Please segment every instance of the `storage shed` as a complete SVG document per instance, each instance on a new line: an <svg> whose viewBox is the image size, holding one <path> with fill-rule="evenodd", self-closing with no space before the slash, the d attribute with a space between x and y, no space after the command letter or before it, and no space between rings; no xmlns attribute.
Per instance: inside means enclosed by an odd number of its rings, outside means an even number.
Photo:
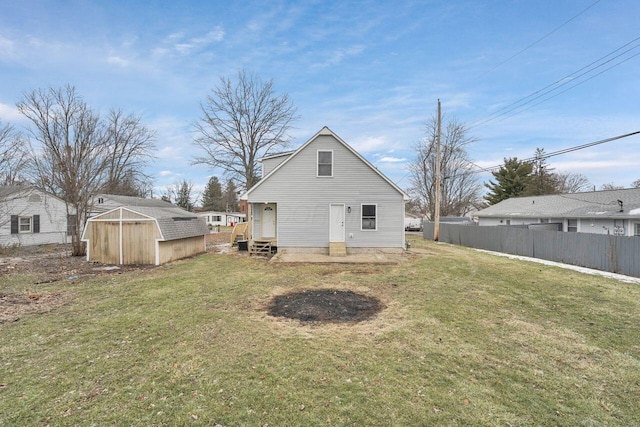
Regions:
<svg viewBox="0 0 640 427"><path fill-rule="evenodd" d="M156 207L122 206L92 217L87 222L82 238L87 244L87 260L110 264L152 264L159 265L204 252L206 248L205 235L209 233L206 223L194 214L177 207Z"/></svg>

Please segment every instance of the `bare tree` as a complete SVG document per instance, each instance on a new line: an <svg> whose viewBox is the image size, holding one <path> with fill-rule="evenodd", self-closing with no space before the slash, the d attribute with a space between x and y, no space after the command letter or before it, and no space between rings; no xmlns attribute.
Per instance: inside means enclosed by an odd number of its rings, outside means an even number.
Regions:
<svg viewBox="0 0 640 427"><path fill-rule="evenodd" d="M26 142L20 133L16 131L13 125L9 124L3 124L0 121L0 185L15 185L23 183L27 180L24 175L28 161L28 153L25 147Z"/></svg>
<svg viewBox="0 0 640 427"><path fill-rule="evenodd" d="M635 180L632 184L631 183L632 188L640 188L640 179Z"/></svg>
<svg viewBox="0 0 640 427"><path fill-rule="evenodd" d="M163 200L170 202L188 211L193 211L196 201L193 199L192 192L194 185L184 179L181 183L177 183L172 186L167 186L165 193L162 197Z"/></svg>
<svg viewBox="0 0 640 427"><path fill-rule="evenodd" d="M108 146L107 167L107 176L103 191L109 193L136 196L143 196L151 178L143 172L144 167L153 157L151 153L155 146L156 132L142 124L141 117L133 114L125 115L120 109L112 109L107 116L107 142Z"/></svg>
<svg viewBox="0 0 640 427"><path fill-rule="evenodd" d="M72 86L68 85L63 88L38 89L24 95L23 100L17 103L18 110L34 125L29 131L31 138L29 144L31 152L34 182L40 187L62 198L67 203L67 215L73 222L71 226L72 254L77 256L85 253L84 246L80 240L80 233L88 212L91 198L104 184L106 173L106 161L109 145L98 115L90 109Z"/></svg>
<svg viewBox="0 0 640 427"><path fill-rule="evenodd" d="M561 172L556 174L558 189L559 193L576 193L581 192L588 191L592 186L586 177L579 173Z"/></svg>
<svg viewBox="0 0 640 427"><path fill-rule="evenodd" d="M616 190L620 190L626 188L623 186L617 185L613 183L608 183L601 185L600 189L601 191Z"/></svg>
<svg viewBox="0 0 640 427"><path fill-rule="evenodd" d="M440 166L441 174L441 202L440 211L443 216L465 216L480 200L481 186L472 170L472 164L468 159L466 146L478 140L469 135L468 129L462 124L451 118L446 124L442 133ZM435 213L436 169L437 116L434 115L427 124L425 138L415 146L418 155L410 165L411 186L415 201L426 208L426 212L429 218L433 219Z"/></svg>
<svg viewBox="0 0 640 427"><path fill-rule="evenodd" d="M219 86L213 89L201 106L202 115L195 125L198 135L195 139L195 144L201 148L204 154L194 158L193 163L207 165L215 169L220 169L230 178L235 178L246 190L258 182L259 174L256 161L260 157L286 146L289 142L288 131L291 125L298 117L288 95L277 96L274 91L273 79L265 82L243 70L238 72L237 81L233 82L225 77L221 77Z"/></svg>

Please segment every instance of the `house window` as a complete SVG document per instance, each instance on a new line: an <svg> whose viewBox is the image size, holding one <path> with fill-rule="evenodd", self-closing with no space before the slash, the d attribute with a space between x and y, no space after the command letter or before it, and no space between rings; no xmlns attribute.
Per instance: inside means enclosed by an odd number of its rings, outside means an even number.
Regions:
<svg viewBox="0 0 640 427"><path fill-rule="evenodd" d="M578 220L576 219L568 219L567 222L567 232L577 232L578 230Z"/></svg>
<svg viewBox="0 0 640 427"><path fill-rule="evenodd" d="M377 230L377 220L376 222L377 214L377 205L373 204L363 204L361 209L362 213L362 230L366 230L375 231Z"/></svg>
<svg viewBox="0 0 640 427"><path fill-rule="evenodd" d="M639 237L640 237L640 223L635 223L634 226L634 236Z"/></svg>
<svg viewBox="0 0 640 427"><path fill-rule="evenodd" d="M19 217L19 233L31 233L32 231L32 217Z"/></svg>
<svg viewBox="0 0 640 427"><path fill-rule="evenodd" d="M215 215L212 217L214 222L220 222L221 220L221 216L219 215Z"/></svg>
<svg viewBox="0 0 640 427"><path fill-rule="evenodd" d="M332 161L333 155L333 151L318 151L318 160L317 177L333 177Z"/></svg>

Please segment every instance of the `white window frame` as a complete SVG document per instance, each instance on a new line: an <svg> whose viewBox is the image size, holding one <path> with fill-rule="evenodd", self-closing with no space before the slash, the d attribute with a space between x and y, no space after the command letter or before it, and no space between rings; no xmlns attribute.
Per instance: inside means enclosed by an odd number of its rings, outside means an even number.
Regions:
<svg viewBox="0 0 640 427"><path fill-rule="evenodd" d="M373 232L377 231L378 221L378 205L375 203L363 203L361 204L360 219L361 231L368 232ZM364 206L374 206L375 208L375 214L374 218L375 228L372 229L368 228L363 228L364 212Z"/></svg>
<svg viewBox="0 0 640 427"><path fill-rule="evenodd" d="M20 234L24 234L33 233L33 217L31 216L19 216L18 221L18 233ZM23 230L23 220L27 220L28 222L28 230Z"/></svg>
<svg viewBox="0 0 640 427"><path fill-rule="evenodd" d="M568 218L567 221L567 232L578 232L579 224L579 222L577 218ZM571 230L569 229L574 227L570 226L570 221L575 221L575 230Z"/></svg>
<svg viewBox="0 0 640 427"><path fill-rule="evenodd" d="M329 178L333 177L334 167L334 154L333 150L317 150L317 157L316 161L317 169L317 177L322 178ZM329 175L320 175L320 153L331 153L331 164L330 162L331 170L331 174ZM327 165L327 163L323 163L322 165Z"/></svg>
<svg viewBox="0 0 640 427"><path fill-rule="evenodd" d="M638 237L640 237L640 223L634 223L633 228L634 232L633 236Z"/></svg>

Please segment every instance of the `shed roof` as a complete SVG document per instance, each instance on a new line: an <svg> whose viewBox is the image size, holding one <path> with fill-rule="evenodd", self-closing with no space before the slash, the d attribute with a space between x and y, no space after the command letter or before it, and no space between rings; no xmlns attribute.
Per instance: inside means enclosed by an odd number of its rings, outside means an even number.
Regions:
<svg viewBox="0 0 640 427"><path fill-rule="evenodd" d="M606 218L640 218L640 187L630 189L612 190L578 193L510 198L477 212L474 216L481 217L516 217L539 218L595 218L599 217Z"/></svg>
<svg viewBox="0 0 640 427"><path fill-rule="evenodd" d="M175 206L171 205L167 207L129 206L122 206L96 216L88 220L99 220L101 217L118 210L123 209L142 215L155 220L158 225L161 234L164 241L180 239L205 235L209 233L208 226L202 218L192 213Z"/></svg>

